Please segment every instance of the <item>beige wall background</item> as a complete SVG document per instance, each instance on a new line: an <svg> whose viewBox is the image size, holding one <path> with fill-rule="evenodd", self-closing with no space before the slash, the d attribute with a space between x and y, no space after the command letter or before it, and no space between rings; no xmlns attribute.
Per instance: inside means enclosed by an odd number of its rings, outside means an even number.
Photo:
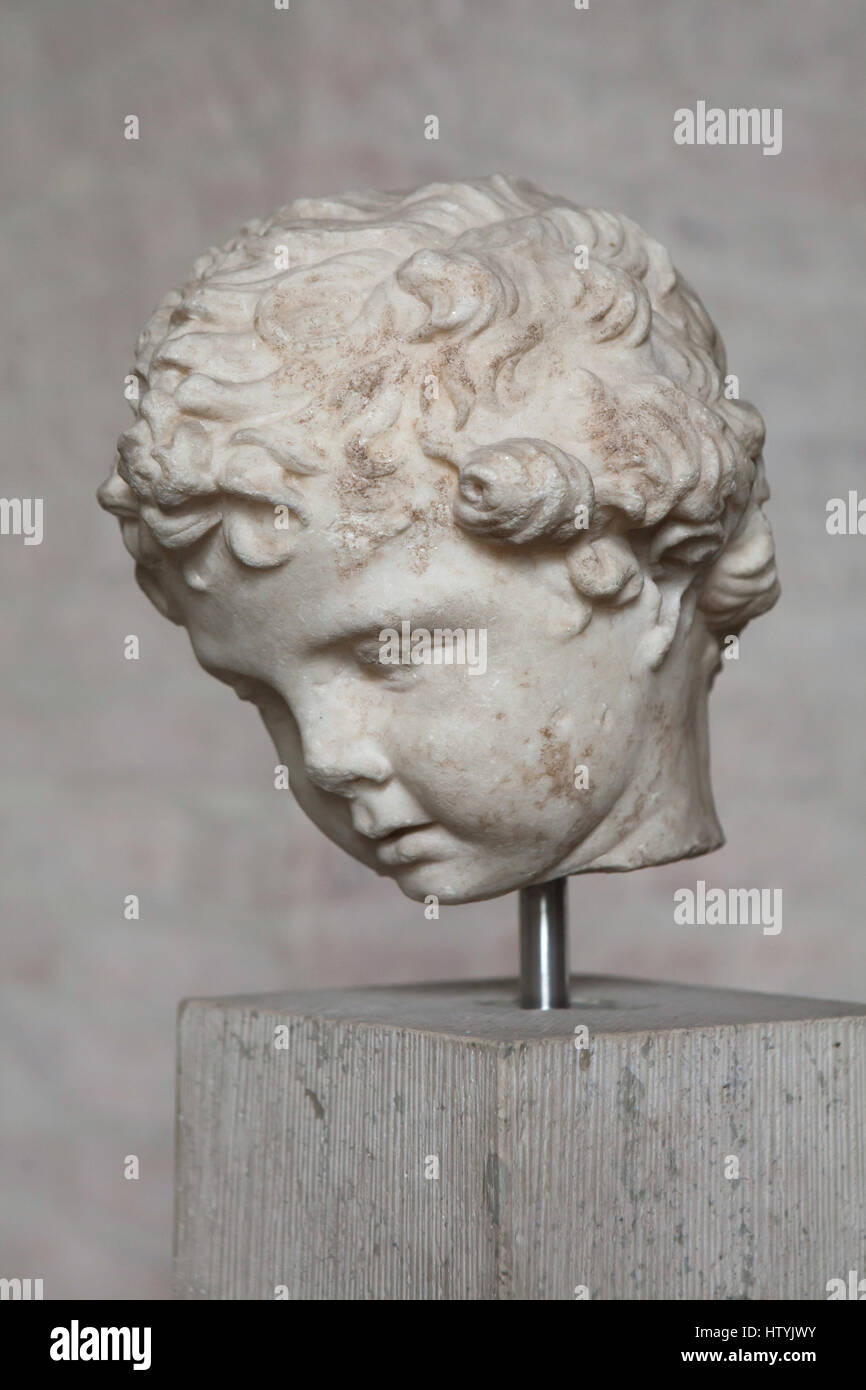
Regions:
<svg viewBox="0 0 866 1390"><path fill-rule="evenodd" d="M826 499L866 486L862 453L864 342L864 15L857 3L808 0L591 0L585 13L563 0L292 0L288 13L260 0L6 0L0 91L3 119L4 495L45 498L43 545L2 537L2 904L4 969L0 1275L44 1278L46 1297L169 1297L175 1008L183 996L512 973L516 965L515 900L444 910L438 922L330 845L271 784L272 752L254 712L197 669L183 632L164 622L137 589L116 525L93 501L129 412L121 394L133 343L149 312L204 248L294 196L512 171L585 203L627 212L666 244L721 326L742 391L763 410L783 601L745 633L740 660L724 670L712 703L715 790L728 846L707 860L629 875L571 881L572 959L577 970L864 1000L864 538L826 535ZM671 894L701 877L714 885L782 887L784 929L674 927ZM674 145L673 111L702 99L711 105L783 108L783 152ZM141 920L124 921L123 898L140 894ZM141 660L123 660L123 637L140 636ZM123 1180L125 1155L139 1155L140 1181ZM140 141L123 139L125 115L139 115ZM423 138L427 114L440 117L439 142Z"/></svg>

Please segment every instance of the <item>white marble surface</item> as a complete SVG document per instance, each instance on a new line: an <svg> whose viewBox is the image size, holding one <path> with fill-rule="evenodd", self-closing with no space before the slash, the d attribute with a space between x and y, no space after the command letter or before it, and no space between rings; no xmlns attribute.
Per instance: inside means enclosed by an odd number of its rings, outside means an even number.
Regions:
<svg viewBox="0 0 866 1390"><path fill-rule="evenodd" d="M4 146L6 493L46 498L43 546L0 542L6 603L1 891L6 959L3 1111L17 1116L2 1145L3 1274L44 1277L46 1296L168 1296L175 1001L183 996L506 973L516 958L514 910L503 901L444 911L433 932L419 909L326 842L286 799L284 822L272 816L271 751L252 711L245 719L231 693L202 678L181 631L170 629L131 584L127 558L91 498L128 412L120 395L132 338L160 295L211 237L290 196L362 185L398 187L505 167L586 204L624 209L667 244L724 329L732 369L763 410L783 603L746 633L739 665L726 671L713 698L713 785L728 844L711 858L632 875L585 877L571 886L573 968L855 1000L866 998L861 882L863 798L863 539L826 536L825 500L862 485L863 203L862 21L854 4L592 6L588 13L518 4L296 4L287 15L218 0L205 7L87 0L79 6L11 4L1 94L9 137ZM784 152L771 160L755 149L681 149L672 143L673 110L698 100L784 108ZM671 894L700 876L715 884L782 886L785 930L676 928ZM141 921L123 922L122 898L141 893ZM123 141L123 116L140 114L142 139ZM141 1156L141 1181L122 1180L125 1154ZM139 634L143 659L123 661L122 639ZM423 140L426 114L439 113L440 141Z"/></svg>
<svg viewBox="0 0 866 1390"><path fill-rule="evenodd" d="M707 703L712 684L738 654L744 626L774 606L779 594L762 451L766 427L729 372L721 332L660 243L626 215L582 207L523 178L497 172L479 179L428 183L397 194L375 189L296 200L251 222L197 259L181 286L168 290L140 335L131 376L136 411L97 499L117 521L141 588L165 617L185 628L201 666L258 709L276 751L275 791L289 791L327 838L429 909L467 904L574 874L633 870L704 855L725 843L712 798Z"/></svg>

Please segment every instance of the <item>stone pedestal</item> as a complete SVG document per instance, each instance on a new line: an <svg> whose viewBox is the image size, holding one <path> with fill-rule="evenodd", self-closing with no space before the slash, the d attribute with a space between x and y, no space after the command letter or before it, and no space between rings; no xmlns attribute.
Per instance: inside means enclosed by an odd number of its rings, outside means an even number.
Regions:
<svg viewBox="0 0 866 1390"><path fill-rule="evenodd" d="M514 981L403 986L185 1001L180 1010L176 1224L176 1294L183 1299L477 1300L620 1299L825 1299L827 1280L866 1268L866 1006L603 977L574 977L571 1009L541 1014L518 1009Z"/></svg>

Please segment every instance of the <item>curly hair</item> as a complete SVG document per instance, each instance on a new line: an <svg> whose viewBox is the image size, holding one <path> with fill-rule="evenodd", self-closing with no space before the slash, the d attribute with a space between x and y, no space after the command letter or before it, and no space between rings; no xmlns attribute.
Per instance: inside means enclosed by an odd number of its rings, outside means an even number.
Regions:
<svg viewBox="0 0 866 1390"><path fill-rule="evenodd" d="M353 520L342 539L372 546L402 527L388 483L412 466L397 442L408 426L422 454L458 470L450 516L456 526L492 544L560 548L575 588L591 602L625 603L640 592L644 575L685 566L708 628L719 640L771 606L778 594L772 537L761 507L768 495L762 465L763 421L752 405L725 395L725 348L702 303L673 267L666 250L627 217L578 207L519 178L497 175L473 181L293 202L197 260L190 281L164 298L139 340L134 368L140 387L135 424L120 437L115 470L99 492L100 504L117 515L141 585L165 615L181 621L159 576L166 558L220 533L240 564L267 568L291 557L291 537L274 535L275 508L290 517L295 531L312 523L303 477L326 473L348 479ZM501 427L534 401L554 438L511 437Z"/></svg>

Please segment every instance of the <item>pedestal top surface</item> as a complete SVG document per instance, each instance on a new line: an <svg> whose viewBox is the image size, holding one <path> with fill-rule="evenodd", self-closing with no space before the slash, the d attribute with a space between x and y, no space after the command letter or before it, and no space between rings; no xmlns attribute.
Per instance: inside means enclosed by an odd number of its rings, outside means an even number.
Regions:
<svg viewBox="0 0 866 1390"><path fill-rule="evenodd" d="M571 1006L568 1010L526 1011L517 1005L517 981L509 979L410 984L232 996L184 1001L184 1005L210 1006L223 1011L262 1012L283 1016L383 1025L496 1042L556 1039L572 1034L576 1024L589 1024L594 1034L636 1033L790 1021L851 1018L866 1015L866 1004L830 1001L675 983L592 975L571 977Z"/></svg>

